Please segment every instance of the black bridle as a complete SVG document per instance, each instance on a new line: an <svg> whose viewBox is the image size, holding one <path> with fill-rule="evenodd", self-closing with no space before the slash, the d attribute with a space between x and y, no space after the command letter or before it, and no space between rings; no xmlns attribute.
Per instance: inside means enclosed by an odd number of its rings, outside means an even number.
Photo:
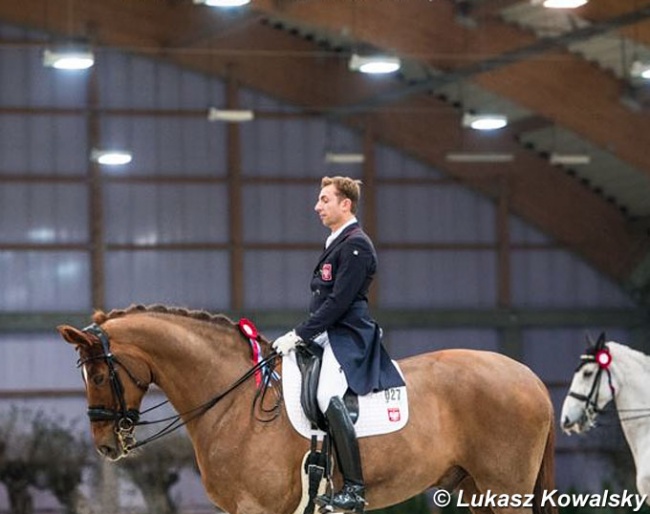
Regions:
<svg viewBox="0 0 650 514"><path fill-rule="evenodd" d="M89 362L102 359L107 366L109 373L109 381L113 397L116 401L118 408L111 408L101 405L89 405L87 412L90 422L101 422L114 421L114 430L122 446L127 449L131 449L135 443L133 432L140 419L140 411L136 408L128 408L124 394L124 388L121 378L117 371L116 365L120 365L135 384L140 388L146 391L149 384L142 384L125 366L121 364L111 350L109 337L103 329L98 324L92 324L82 330L98 339L102 347L102 353L78 361L78 368Z"/></svg>
<svg viewBox="0 0 650 514"><path fill-rule="evenodd" d="M90 361L102 359L108 368L112 394L118 408L109 408L102 406L89 406L87 412L90 422L114 421L114 430L122 448L125 453L158 439L180 428L209 410L230 393L261 371L264 378L254 398L253 407L260 402L262 412L273 416L260 421L271 421L278 416L282 398L281 393L277 393L276 402L270 410L263 407L264 399L272 380L276 380L274 370L279 355L274 349L268 356L257 363L226 389L206 402L183 413L152 421L141 421L140 416L156 409L167 403L168 399L142 412L136 408L128 408L124 393L124 388L115 364L120 366L131 380L143 391L147 390L149 384L145 384L126 368L111 351L109 335L97 324L93 323L82 331L96 337L102 345L102 353L78 361L78 368ZM170 423L153 435L142 441L136 442L134 432L136 426L156 424L168 421Z"/></svg>
<svg viewBox="0 0 650 514"><path fill-rule="evenodd" d="M587 354L581 356L581 361L574 373L578 373L584 366L590 363L597 363L597 370L591 388L587 395L580 394L570 390L568 393L569 396L585 403L585 411L589 420L593 420L597 414L602 412L598 405L601 381L604 373L606 373L611 394L613 400L615 395L615 389L613 385L611 372L608 366L604 367L597 361L596 352L590 349ZM608 350L605 345L597 351Z"/></svg>

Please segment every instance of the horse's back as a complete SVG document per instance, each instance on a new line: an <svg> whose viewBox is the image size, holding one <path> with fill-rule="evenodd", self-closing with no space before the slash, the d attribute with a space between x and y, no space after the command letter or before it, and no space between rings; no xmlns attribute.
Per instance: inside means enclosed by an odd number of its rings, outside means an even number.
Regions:
<svg viewBox="0 0 650 514"><path fill-rule="evenodd" d="M547 388L535 373L522 363L496 352L461 349L451 349L427 353L399 361L406 380L412 414L417 416L419 410L424 415L459 424L481 424L485 429L486 423L506 424L510 421L521 423L522 419L528 419L532 427L535 423L550 426L553 416L553 408Z"/></svg>

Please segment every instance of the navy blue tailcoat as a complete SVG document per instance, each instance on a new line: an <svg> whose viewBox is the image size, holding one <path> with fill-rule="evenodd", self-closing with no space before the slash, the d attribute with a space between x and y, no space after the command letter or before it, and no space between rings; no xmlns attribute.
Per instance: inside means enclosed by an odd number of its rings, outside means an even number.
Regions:
<svg viewBox="0 0 650 514"><path fill-rule="evenodd" d="M369 314L367 296L368 290L377 268L377 255L372 242L358 224L354 223L346 228L321 255L313 273L310 287L312 294L310 305L310 317L294 330L304 341L309 341L321 333L327 331L333 352L342 367L351 390L359 395L405 385L382 344L380 327Z"/></svg>

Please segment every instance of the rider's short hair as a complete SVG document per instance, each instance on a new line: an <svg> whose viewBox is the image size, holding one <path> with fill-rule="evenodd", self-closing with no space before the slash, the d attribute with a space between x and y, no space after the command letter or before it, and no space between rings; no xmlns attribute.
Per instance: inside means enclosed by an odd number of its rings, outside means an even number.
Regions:
<svg viewBox="0 0 650 514"><path fill-rule="evenodd" d="M357 208L361 194L361 180L355 179L348 177L341 176L327 177L328 176L322 178L321 185L321 189L333 184L336 190L336 195L340 198L346 198L351 200L351 212L356 215Z"/></svg>

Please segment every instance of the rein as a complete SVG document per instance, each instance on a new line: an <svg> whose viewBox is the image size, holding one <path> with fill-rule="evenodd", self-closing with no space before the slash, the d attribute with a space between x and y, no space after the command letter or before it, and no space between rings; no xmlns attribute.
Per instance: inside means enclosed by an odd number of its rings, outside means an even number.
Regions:
<svg viewBox="0 0 650 514"><path fill-rule="evenodd" d="M87 413L91 422L114 421L116 434L126 453L171 433L204 414L229 394L258 373L262 372L263 380L255 395L252 406L253 410L259 401L261 411L265 414L270 414L271 418L257 419L266 422L274 420L280 415L281 393L276 393L276 402L269 410L263 407L265 397L275 375L274 370L279 354L274 350L266 357L259 361L222 392L200 405L182 413L152 421L144 420L140 422L140 416L167 404L168 400L159 403L141 412L137 409L128 409L124 395L124 388L114 364L119 364L134 383L143 390L147 390L149 384L143 384L122 364L110 350L110 340L105 331L95 322L82 331L93 335L101 342L103 354L78 361L78 367L92 360L103 359L109 369L109 378L113 395L119 406L119 410L106 408L102 406L89 406ZM136 426L160 424L158 423L171 422L151 436L137 443L133 433Z"/></svg>

